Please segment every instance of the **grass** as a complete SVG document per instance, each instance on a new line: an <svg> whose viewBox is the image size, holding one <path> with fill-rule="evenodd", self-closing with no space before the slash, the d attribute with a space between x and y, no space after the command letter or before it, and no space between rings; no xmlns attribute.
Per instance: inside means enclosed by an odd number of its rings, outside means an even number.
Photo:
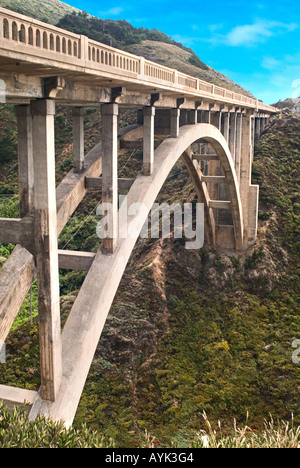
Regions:
<svg viewBox="0 0 300 468"><path fill-rule="evenodd" d="M56 423L43 416L39 416L35 421L29 421L27 416L26 407L17 408L10 410L1 403L0 408L0 448L115 448L115 442L110 438L105 438L97 433L90 430L83 424L80 429L66 429L62 423ZM231 434L225 433L220 422L214 430L205 412L203 416L206 428L195 434L185 448L193 449L208 448L300 448L300 427L295 427L285 422L275 422L272 418L265 422L264 430L257 432L246 425L238 428L235 420ZM144 434L144 439L138 448L155 449L163 447L159 441L146 430ZM169 448L177 448L177 442L172 442Z"/></svg>
<svg viewBox="0 0 300 468"><path fill-rule="evenodd" d="M103 438L95 433L89 430L84 425L78 430L72 429L66 430L62 423L57 424L43 416L39 416L34 422L29 421L25 407L15 408L12 412L0 402L0 448L112 448L113 444L112 440Z"/></svg>
<svg viewBox="0 0 300 468"><path fill-rule="evenodd" d="M270 421L265 421L264 430L259 432L255 431L246 425L241 428L237 427L235 420L234 423L233 435L227 435L223 433L222 427L220 421L217 429L213 430L205 412L203 416L208 430L199 431L192 442L192 448L278 448L300 448L300 427L295 428L287 422L277 421L276 423L271 417Z"/></svg>

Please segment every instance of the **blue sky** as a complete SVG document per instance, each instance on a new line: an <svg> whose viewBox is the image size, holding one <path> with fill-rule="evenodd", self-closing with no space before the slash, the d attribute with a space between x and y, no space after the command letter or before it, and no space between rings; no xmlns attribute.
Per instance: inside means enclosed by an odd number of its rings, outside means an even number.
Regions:
<svg viewBox="0 0 300 468"><path fill-rule="evenodd" d="M281 99L300 96L300 2L293 0L261 0L256 1L230 0L226 1L194 0L129 0L102 1L84 0L64 0L68 3L93 15L103 18L127 20L134 26L161 30L176 40L193 49L201 60L238 83L268 104L274 103Z"/></svg>

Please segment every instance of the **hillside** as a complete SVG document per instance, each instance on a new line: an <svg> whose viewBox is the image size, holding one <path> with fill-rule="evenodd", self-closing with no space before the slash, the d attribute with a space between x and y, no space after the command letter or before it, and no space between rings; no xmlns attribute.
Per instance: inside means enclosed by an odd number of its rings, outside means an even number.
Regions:
<svg viewBox="0 0 300 468"><path fill-rule="evenodd" d="M80 11L58 0L43 0L42 2L38 0L0 0L0 6L17 12L25 15L48 23L55 24L64 16L69 13Z"/></svg>
<svg viewBox="0 0 300 468"><path fill-rule="evenodd" d="M298 385L300 381L300 368L291 363L291 342L300 335L299 324L299 194L296 189L299 180L300 120L287 116L284 120L274 119L257 146L253 177L261 186L259 239L257 245L244 255L231 255L206 247L198 252L187 252L179 241L165 240L138 243L121 284L95 358L78 411L77 422L85 420L87 413L91 424L105 432L125 444L131 443L141 431L148 430L164 441L176 440L180 444L201 427L201 417L203 409L215 423L219 419L229 427L234 418L243 423L249 412L249 424L259 428L270 413L276 418L289 420L293 412L295 424L300 424ZM180 175L167 181L159 201L181 201L193 198L194 194L185 172L180 166L173 171L183 170Z"/></svg>
<svg viewBox="0 0 300 468"><path fill-rule="evenodd" d="M300 424L299 397L300 367L292 363L292 341L300 338L299 321L299 194L296 189L299 185L300 120L285 112L282 119L274 118L257 144L254 168L254 182L260 183L260 225L258 244L244 255L229 254L206 247L198 251L187 251L179 240L141 240L137 243L115 299L82 396L74 427L80 427L82 422L116 441L116 446L135 446L143 442L145 429L154 435L159 443L185 445L205 425L202 416L204 410L214 425L219 419L228 431L232 427L234 417L241 426L246 423L257 430L262 428L264 418L268 419L270 413L276 418L289 421L293 412L294 424ZM28 297L7 342L8 363L0 368L0 381L6 384L24 386L29 389L37 389L39 384L38 357L38 332L36 318L30 324L30 301ZM80 206L60 237L60 248L96 250L99 241L95 233L96 220L94 214L99 195L91 193ZM56 116L57 162L57 180L61 179L71 165L71 114L60 108ZM172 172L159 197L159 201L192 201L195 195L186 170L179 162ZM61 271L61 309L63 324L84 278L83 273ZM119 165L123 177L130 177L140 170L142 152L137 150L120 150ZM12 153L11 159L1 166L0 183L2 194L16 192L16 160ZM99 138L99 111L92 110L86 114L85 124L87 137ZM16 216L17 197L1 197L1 216ZM14 134L14 123L8 109L2 113L2 126L6 126L6 134ZM121 113L121 126L132 123L132 113ZM36 285L33 289L33 317L37 314ZM2 246L0 253L4 261L12 247Z"/></svg>
<svg viewBox="0 0 300 468"><path fill-rule="evenodd" d="M281 110L286 109L300 116L300 97L296 98L288 98L282 101L281 100L275 104L274 103L274 107L276 107Z"/></svg>

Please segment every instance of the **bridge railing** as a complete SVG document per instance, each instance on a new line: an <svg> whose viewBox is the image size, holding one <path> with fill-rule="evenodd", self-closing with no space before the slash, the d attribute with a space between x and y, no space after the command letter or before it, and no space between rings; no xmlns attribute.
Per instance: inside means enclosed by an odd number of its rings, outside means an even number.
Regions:
<svg viewBox="0 0 300 468"><path fill-rule="evenodd" d="M72 33L42 22L27 17L0 7L0 49L4 49L9 51L56 61L69 65L111 73L121 76L127 76L137 80L155 84L159 84L202 97L202 96L234 104L244 105L261 110L274 111L273 107L264 104L256 99L240 94L183 73L137 56L89 39L85 36Z"/></svg>
<svg viewBox="0 0 300 468"><path fill-rule="evenodd" d="M81 58L80 36L53 26L18 14L1 8L0 11L0 40L5 39L14 45L14 49L22 51L22 47L28 48L33 54L37 53L41 56L44 54L50 53L57 58L59 54L65 62L66 57Z"/></svg>

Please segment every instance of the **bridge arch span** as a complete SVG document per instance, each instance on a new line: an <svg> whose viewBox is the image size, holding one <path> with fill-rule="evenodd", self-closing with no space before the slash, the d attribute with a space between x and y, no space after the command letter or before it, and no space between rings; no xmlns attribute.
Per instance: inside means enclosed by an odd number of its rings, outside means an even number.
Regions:
<svg viewBox="0 0 300 468"><path fill-rule="evenodd" d="M114 298L137 239L148 215L143 210L133 215L128 214L127 222L129 227L132 222L135 226L136 237L130 236L119 240L115 251L110 255L105 255L99 250L73 306L62 333L62 357L63 379L57 398L54 402L47 401L37 398L30 414L30 418L35 419L36 415L42 413L58 421L64 420L68 427L72 424L92 360ZM155 161L152 176L139 175L129 191L127 198L128 206L135 203L141 203L150 210L171 170L182 155L187 165L191 166L191 158L188 164L190 156L188 148L201 138L212 144L218 154L228 182L235 215L239 217L236 222L237 236L242 236L242 222L241 203L239 198L237 182L231 157L226 141L216 127L208 124L199 124L182 127L178 138L168 138L155 150ZM201 184L200 174L188 167L193 175L193 182L200 195L202 194L204 202L208 203L207 195Z"/></svg>

